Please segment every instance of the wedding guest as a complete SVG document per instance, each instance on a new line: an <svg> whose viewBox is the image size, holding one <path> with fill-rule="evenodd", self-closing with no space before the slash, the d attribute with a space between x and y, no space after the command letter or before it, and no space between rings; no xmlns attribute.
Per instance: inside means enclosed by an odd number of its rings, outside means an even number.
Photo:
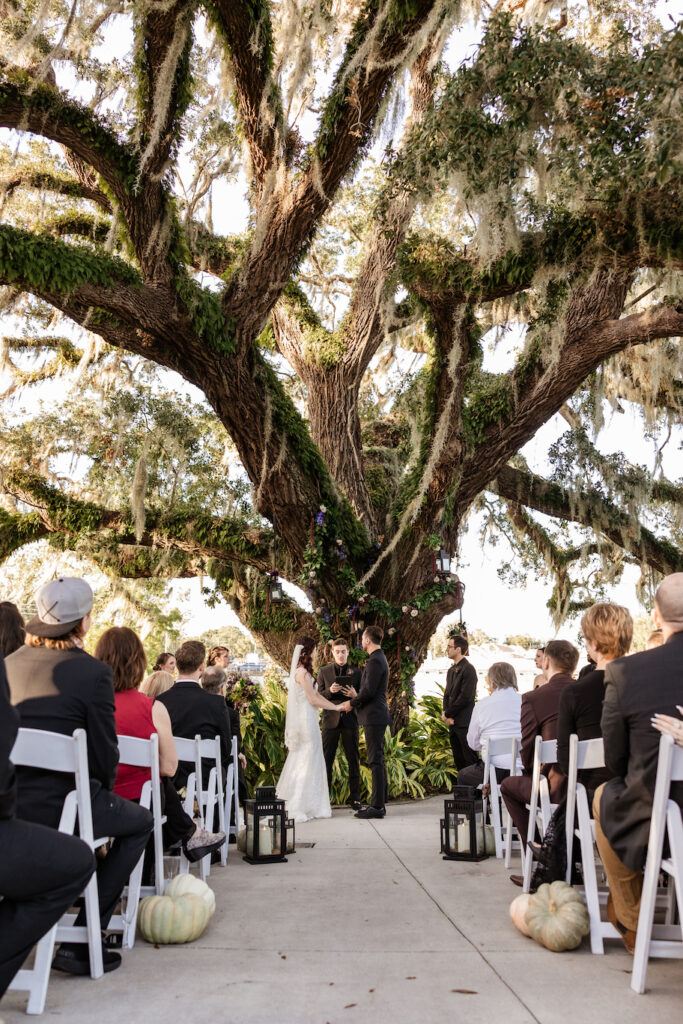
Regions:
<svg viewBox="0 0 683 1024"><path fill-rule="evenodd" d="M588 660L586 664L580 670L577 677L578 681L582 679L587 675L595 671L596 667L596 662L594 658L589 653Z"/></svg>
<svg viewBox="0 0 683 1024"><path fill-rule="evenodd" d="M229 648L223 645L217 645L210 648L207 658L207 667L217 666L223 669L227 670L230 664L231 656Z"/></svg>
<svg viewBox="0 0 683 1024"><path fill-rule="evenodd" d="M564 688L572 682L572 674L576 669L579 653L575 646L565 640L553 640L546 644L543 659L543 671L547 681L545 685L522 695L521 712L522 746L520 754L525 772L520 776L512 776L504 780L501 786L502 795L524 847L526 848L528 821L527 804L531 795L535 740L538 735L545 741L557 739L557 722L560 698ZM557 764L543 765L543 773L547 776L551 801L558 804L564 796L566 777ZM523 885L523 876L513 875L510 879L517 885Z"/></svg>
<svg viewBox="0 0 683 1024"><path fill-rule="evenodd" d="M626 655L630 648L633 632L633 621L628 610L624 607L609 603L597 603L585 612L581 620L581 627L588 655L595 665L595 669L566 686L560 696L557 731L557 760L561 770L566 774L569 766L569 738L575 732L580 741L602 737L601 719L605 688L605 669L609 663ZM609 768L596 768L579 771L579 780L586 788L590 805L596 788L613 776Z"/></svg>
<svg viewBox="0 0 683 1024"><path fill-rule="evenodd" d="M173 687L162 694L158 699L169 711L174 736L193 739L197 735L212 740L216 735L220 736L221 755L224 774L230 761L232 736L228 710L224 699L215 694L207 693L201 686L207 648L199 641L185 641L174 654L178 671L178 678ZM177 789L183 788L192 769L191 765L181 762L174 778L174 783ZM204 762L204 784L208 783L209 761Z"/></svg>
<svg viewBox="0 0 683 1024"><path fill-rule="evenodd" d="M442 719L449 727L449 737L455 765L458 770L476 763L478 757L467 745L467 732L475 703L477 683L477 672L466 657L468 650L468 641L465 636L456 635L448 638L446 654L454 662L447 674L447 678L443 701Z"/></svg>
<svg viewBox="0 0 683 1024"><path fill-rule="evenodd" d="M522 699L517 689L517 677L513 666L505 662L496 662L490 666L487 675L489 696L477 702L474 707L467 734L467 745L474 751L482 750L487 739L502 736L516 736L521 738L520 712ZM458 785L478 787L484 781L484 763L480 760L476 764L464 767L458 773ZM491 762L495 767L498 781L508 777L512 768L510 755L498 754L492 755Z"/></svg>
<svg viewBox="0 0 683 1024"><path fill-rule="evenodd" d="M202 687L208 692L221 695L225 700L230 721L231 735L237 738L238 760L238 800L242 805L248 798L248 792L245 773L247 763L246 758L241 749L242 743L240 716L239 710L231 698L226 695L227 683L227 672L217 664L205 668L202 680ZM235 824L236 809L233 805L230 824ZM236 834L230 834L229 843L236 843Z"/></svg>
<svg viewBox="0 0 683 1024"><path fill-rule="evenodd" d="M140 685L140 691L149 697L155 699L174 685L174 679L172 673L162 670L155 670L145 677Z"/></svg>
<svg viewBox="0 0 683 1024"><path fill-rule="evenodd" d="M545 649L544 647L539 647L536 651L534 659L534 663L539 672L534 678L533 685L533 689L536 689L547 681L545 676L542 671L543 657Z"/></svg>
<svg viewBox="0 0 683 1024"><path fill-rule="evenodd" d="M132 871L146 845L154 823L149 811L112 793L118 762L112 669L86 653L82 644L90 626L93 593L86 580L61 577L41 586L36 595L37 615L26 624L26 644L7 658L6 666L12 700L20 716L20 726L71 735L76 728L86 730L94 837L110 837L113 843L105 858L98 860L97 869L101 929L105 930ZM58 826L65 797L74 785L69 775L22 767L17 770L19 818L53 828ZM63 942L52 965L70 974L90 974L87 944ZM103 946L104 972L120 967L121 955ZM75 924L85 925L85 910L81 907Z"/></svg>
<svg viewBox="0 0 683 1024"><path fill-rule="evenodd" d="M178 763L169 714L162 703L147 696L138 689L146 668L146 656L141 641L135 632L127 627L112 627L103 633L95 648L94 656L111 667L113 675L117 734L147 739L155 732L158 736L162 807L167 819L163 829L165 846L173 846L180 843L188 860L197 861L221 847L225 841L225 832L211 833L197 825L186 812L171 780L178 768ZM119 762L113 791L128 800L139 801L144 784L151 779L151 769Z"/></svg>
<svg viewBox="0 0 683 1024"><path fill-rule="evenodd" d="M612 661L605 670L605 695L601 724L604 741L606 764L615 777L596 790L593 805L597 846L605 869L610 890L608 918L620 933L628 952L634 951L658 760L660 734L653 726L653 716L667 715L673 718L683 690L683 572L666 576L655 593L653 618L656 626L662 629L663 646ZM674 783L670 798L683 807L683 783Z"/></svg>
<svg viewBox="0 0 683 1024"><path fill-rule="evenodd" d="M649 635L646 642L646 650L651 650L661 646L664 642L663 633L661 629L655 629Z"/></svg>
<svg viewBox="0 0 683 1024"><path fill-rule="evenodd" d="M157 658L152 672L163 671L173 674L176 669L176 660L174 654L167 652L162 652Z"/></svg>
<svg viewBox="0 0 683 1024"><path fill-rule="evenodd" d="M16 789L15 772L10 757L19 726L19 714L10 703L4 661L0 656L0 999L36 942L46 934L81 894L95 869L95 858L88 845L77 837L64 834L54 829L20 820L16 816Z"/></svg>
<svg viewBox="0 0 683 1024"><path fill-rule="evenodd" d="M23 617L16 605L8 601L2 601L0 605L0 655L7 657L22 646L25 640L25 623Z"/></svg>

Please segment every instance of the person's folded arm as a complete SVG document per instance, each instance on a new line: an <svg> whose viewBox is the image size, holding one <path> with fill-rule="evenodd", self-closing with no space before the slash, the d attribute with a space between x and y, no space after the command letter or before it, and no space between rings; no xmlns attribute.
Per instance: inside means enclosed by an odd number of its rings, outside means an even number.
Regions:
<svg viewBox="0 0 683 1024"><path fill-rule="evenodd" d="M382 677L382 665L378 662L373 661L368 664L365 674L363 683L357 696L350 701L352 707L357 708L362 707L374 699L379 689Z"/></svg>
<svg viewBox="0 0 683 1024"><path fill-rule="evenodd" d="M525 694L522 699L521 712L521 727L522 737L520 754L524 770L527 774L531 774L533 769L535 740L538 733L538 725L537 720L530 702L524 699Z"/></svg>
<svg viewBox="0 0 683 1024"><path fill-rule="evenodd" d="M610 665L605 670L605 693L602 710L601 727L604 745L605 761L606 767L615 775L622 778L626 776L628 770L629 754L629 736L626 722L624 718L619 704L618 691L615 681L611 678Z"/></svg>
<svg viewBox="0 0 683 1024"><path fill-rule="evenodd" d="M105 789L112 790L116 778L119 756L115 718L115 707L112 669L103 663L94 662L98 667L98 673L92 687L91 698L86 705L86 723L89 773L92 778L100 782Z"/></svg>
<svg viewBox="0 0 683 1024"><path fill-rule="evenodd" d="M567 776L569 769L569 742L571 734L576 731L575 711L574 700L570 687L566 687L561 693L558 711L557 734L557 763L563 773Z"/></svg>
<svg viewBox="0 0 683 1024"><path fill-rule="evenodd" d="M158 736L159 752L159 771L161 776L173 777L177 771L178 763L177 754L173 737L170 717L167 709L161 702L155 700L152 707L152 717L154 726Z"/></svg>

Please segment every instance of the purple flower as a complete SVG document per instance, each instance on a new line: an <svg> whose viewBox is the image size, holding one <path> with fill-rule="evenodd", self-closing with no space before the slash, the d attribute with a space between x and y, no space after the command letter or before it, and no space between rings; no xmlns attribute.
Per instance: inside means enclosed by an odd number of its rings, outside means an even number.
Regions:
<svg viewBox="0 0 683 1024"><path fill-rule="evenodd" d="M316 524L318 525L322 525L323 523L324 517L324 513L321 511L316 514Z"/></svg>

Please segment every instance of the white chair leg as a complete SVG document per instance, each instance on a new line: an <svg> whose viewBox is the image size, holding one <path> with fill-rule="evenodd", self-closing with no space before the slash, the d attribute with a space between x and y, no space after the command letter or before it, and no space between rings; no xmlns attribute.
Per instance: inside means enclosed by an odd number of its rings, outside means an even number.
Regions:
<svg viewBox="0 0 683 1024"><path fill-rule="evenodd" d="M100 978L103 974L102 946L97 879L95 873L86 887L84 895L85 903L90 964L90 973L92 978Z"/></svg>
<svg viewBox="0 0 683 1024"><path fill-rule="evenodd" d="M229 833L225 822L229 823L230 818L226 813L228 801L231 801L233 765L231 763L228 767L225 788L225 800L219 796L218 803L219 827L226 835L226 841L221 848L220 854L222 867L227 864L229 848Z"/></svg>

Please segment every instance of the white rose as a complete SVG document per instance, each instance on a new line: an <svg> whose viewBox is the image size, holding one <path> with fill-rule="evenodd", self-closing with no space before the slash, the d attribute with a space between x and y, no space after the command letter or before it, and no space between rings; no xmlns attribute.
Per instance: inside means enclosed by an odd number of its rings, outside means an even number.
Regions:
<svg viewBox="0 0 683 1024"><path fill-rule="evenodd" d="M325 512L326 514L327 508L323 505L321 505L319 509L320 512L324 514Z"/></svg>
<svg viewBox="0 0 683 1024"><path fill-rule="evenodd" d="M403 615L408 613L410 609L408 605L404 605L402 608Z"/></svg>
<svg viewBox="0 0 683 1024"><path fill-rule="evenodd" d="M410 615L411 613L411 617L417 617L418 613L418 610L416 609L412 609Z"/></svg>

